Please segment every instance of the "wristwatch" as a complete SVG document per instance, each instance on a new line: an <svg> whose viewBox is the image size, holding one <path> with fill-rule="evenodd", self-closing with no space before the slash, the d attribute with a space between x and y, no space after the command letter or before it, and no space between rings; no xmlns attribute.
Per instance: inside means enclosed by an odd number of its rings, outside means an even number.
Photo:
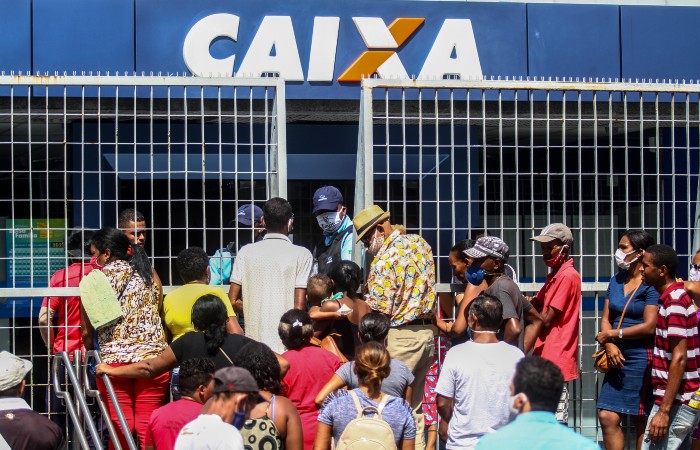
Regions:
<svg viewBox="0 0 700 450"><path fill-rule="evenodd" d="M618 339L622 339L623 335L623 330L621 327L618 332Z"/></svg>

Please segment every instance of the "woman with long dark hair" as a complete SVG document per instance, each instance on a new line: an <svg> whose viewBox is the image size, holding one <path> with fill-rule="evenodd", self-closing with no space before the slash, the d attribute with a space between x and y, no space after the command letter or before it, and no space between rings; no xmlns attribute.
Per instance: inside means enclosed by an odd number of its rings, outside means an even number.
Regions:
<svg viewBox="0 0 700 450"><path fill-rule="evenodd" d="M614 256L619 272L610 280L601 320L601 330L596 337L597 342L604 346L611 368L605 375L599 396L597 407L606 450L622 450L625 446L625 438L621 427L622 415L629 415L636 429L636 447L641 448L647 420L652 404L650 380L651 358L658 308L659 294L653 287L642 284L640 266L645 249L654 244L654 237L642 230L628 230L623 233Z"/></svg>
<svg viewBox="0 0 700 450"><path fill-rule="evenodd" d="M141 378L149 378L156 377L176 367L183 361L195 358L208 357L214 361L216 370L233 365L233 361L240 349L247 344L255 341L242 335L226 333L226 323L228 319L225 307L219 297L211 294L207 294L199 298L195 303L192 309L192 321L196 331L187 333L174 342L156 357L143 360L137 363L121 366L115 366L107 364L101 364L97 366L97 373L118 377ZM278 360L284 372L289 366L287 361L278 356Z"/></svg>
<svg viewBox="0 0 700 450"><path fill-rule="evenodd" d="M157 355L168 346L159 313L161 298L160 291L154 282L150 263L142 247L132 244L122 232L114 228L103 228L92 235L91 242L92 263L96 270L101 270L116 294L123 316L111 325L104 326L97 331L97 341L103 362L118 367L141 361ZM135 430L143 448L148 421L152 412L163 404L168 386L168 374L146 380L135 380L111 379L114 390L131 432ZM81 324L83 341L86 349L94 348L93 340L95 332L84 309L81 306ZM126 448L126 440L118 423L115 411L102 381L98 378L98 387L108 404L111 418L115 425L122 447Z"/></svg>
<svg viewBox="0 0 700 450"><path fill-rule="evenodd" d="M294 404L288 399L281 395L282 389L279 363L271 349L263 343L251 342L243 347L238 353L234 361L235 366L248 370L258 384L260 397L260 401L250 413L249 418L241 430L246 450L274 450L278 449L299 450L303 449L303 435L300 417Z"/></svg>

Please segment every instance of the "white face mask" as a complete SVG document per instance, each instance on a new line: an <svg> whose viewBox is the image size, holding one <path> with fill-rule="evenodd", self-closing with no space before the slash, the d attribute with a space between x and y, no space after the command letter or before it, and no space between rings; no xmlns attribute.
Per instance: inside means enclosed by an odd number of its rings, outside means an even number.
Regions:
<svg viewBox="0 0 700 450"><path fill-rule="evenodd" d="M375 231L375 234L373 239L369 246L366 250L368 253L372 255L376 255L379 250L380 250L383 244L384 240L383 235Z"/></svg>
<svg viewBox="0 0 700 450"><path fill-rule="evenodd" d="M628 270L633 262L639 258L635 258L631 261L625 261L625 258L631 254L636 252L639 250L633 250L628 253L624 253L619 247L614 254L614 258L618 267L623 270Z"/></svg>
<svg viewBox="0 0 700 450"><path fill-rule="evenodd" d="M333 233L339 229L342 223L342 219L339 211L332 211L319 214L316 218L319 226L324 232L329 233Z"/></svg>
<svg viewBox="0 0 700 450"><path fill-rule="evenodd" d="M689 281L700 281L700 271L693 268L691 268L689 274Z"/></svg>

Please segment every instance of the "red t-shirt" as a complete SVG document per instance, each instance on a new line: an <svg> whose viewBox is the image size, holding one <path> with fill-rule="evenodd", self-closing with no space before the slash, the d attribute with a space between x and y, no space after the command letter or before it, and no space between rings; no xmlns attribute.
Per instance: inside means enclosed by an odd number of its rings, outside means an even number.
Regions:
<svg viewBox="0 0 700 450"><path fill-rule="evenodd" d="M314 401L316 396L324 385L329 381L341 365L340 360L333 354L316 346L307 346L297 350L290 350L281 355L289 362L290 367L282 381L283 389L287 397L291 400L298 410L302 423L305 450L312 450L315 438L318 416L318 412Z"/></svg>
<svg viewBox="0 0 700 450"><path fill-rule="evenodd" d="M581 278L573 264L573 258L563 262L558 271L548 274L545 284L535 297L543 304L542 316L546 314L549 308L553 308L558 312L555 320L548 329L542 329L534 345L533 354L549 360L554 363L561 369L565 381L573 380L578 378L577 354L578 350L579 328L579 320L581 304Z"/></svg>
<svg viewBox="0 0 700 450"><path fill-rule="evenodd" d="M668 381L670 364L672 355L669 338L674 337L685 339L687 348L687 360L680 386L674 398L674 403L680 403L687 404L691 396L700 386L700 379L698 375L698 356L700 352L700 340L698 336L698 321L693 302L685 290L682 282L672 283L659 299L659 309L657 316L655 339L653 352L651 377L653 392L656 404L660 404L665 394Z"/></svg>
<svg viewBox="0 0 700 450"><path fill-rule="evenodd" d="M145 446L153 446L156 450L165 449L172 450L174 447L179 433L184 426L198 417L201 411L203 405L192 400L186 399L181 399L165 405L153 411L151 415L145 437Z"/></svg>
<svg viewBox="0 0 700 450"><path fill-rule="evenodd" d="M71 357L74 350L83 350L82 345L80 311L81 302L79 296L61 297L45 297L41 306L50 308L58 317L56 321L52 320L51 334L55 329L57 334L53 338L53 353L68 352ZM79 287L80 280L94 268L88 263L74 263L66 268L57 271L51 276L50 287Z"/></svg>

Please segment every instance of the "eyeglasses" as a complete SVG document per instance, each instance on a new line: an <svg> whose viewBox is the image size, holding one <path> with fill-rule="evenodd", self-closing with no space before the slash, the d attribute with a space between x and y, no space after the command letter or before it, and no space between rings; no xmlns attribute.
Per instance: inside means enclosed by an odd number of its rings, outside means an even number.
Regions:
<svg viewBox="0 0 700 450"><path fill-rule="evenodd" d="M691 271L693 269L697 271L700 271L700 264L695 264L691 263L690 266Z"/></svg>

